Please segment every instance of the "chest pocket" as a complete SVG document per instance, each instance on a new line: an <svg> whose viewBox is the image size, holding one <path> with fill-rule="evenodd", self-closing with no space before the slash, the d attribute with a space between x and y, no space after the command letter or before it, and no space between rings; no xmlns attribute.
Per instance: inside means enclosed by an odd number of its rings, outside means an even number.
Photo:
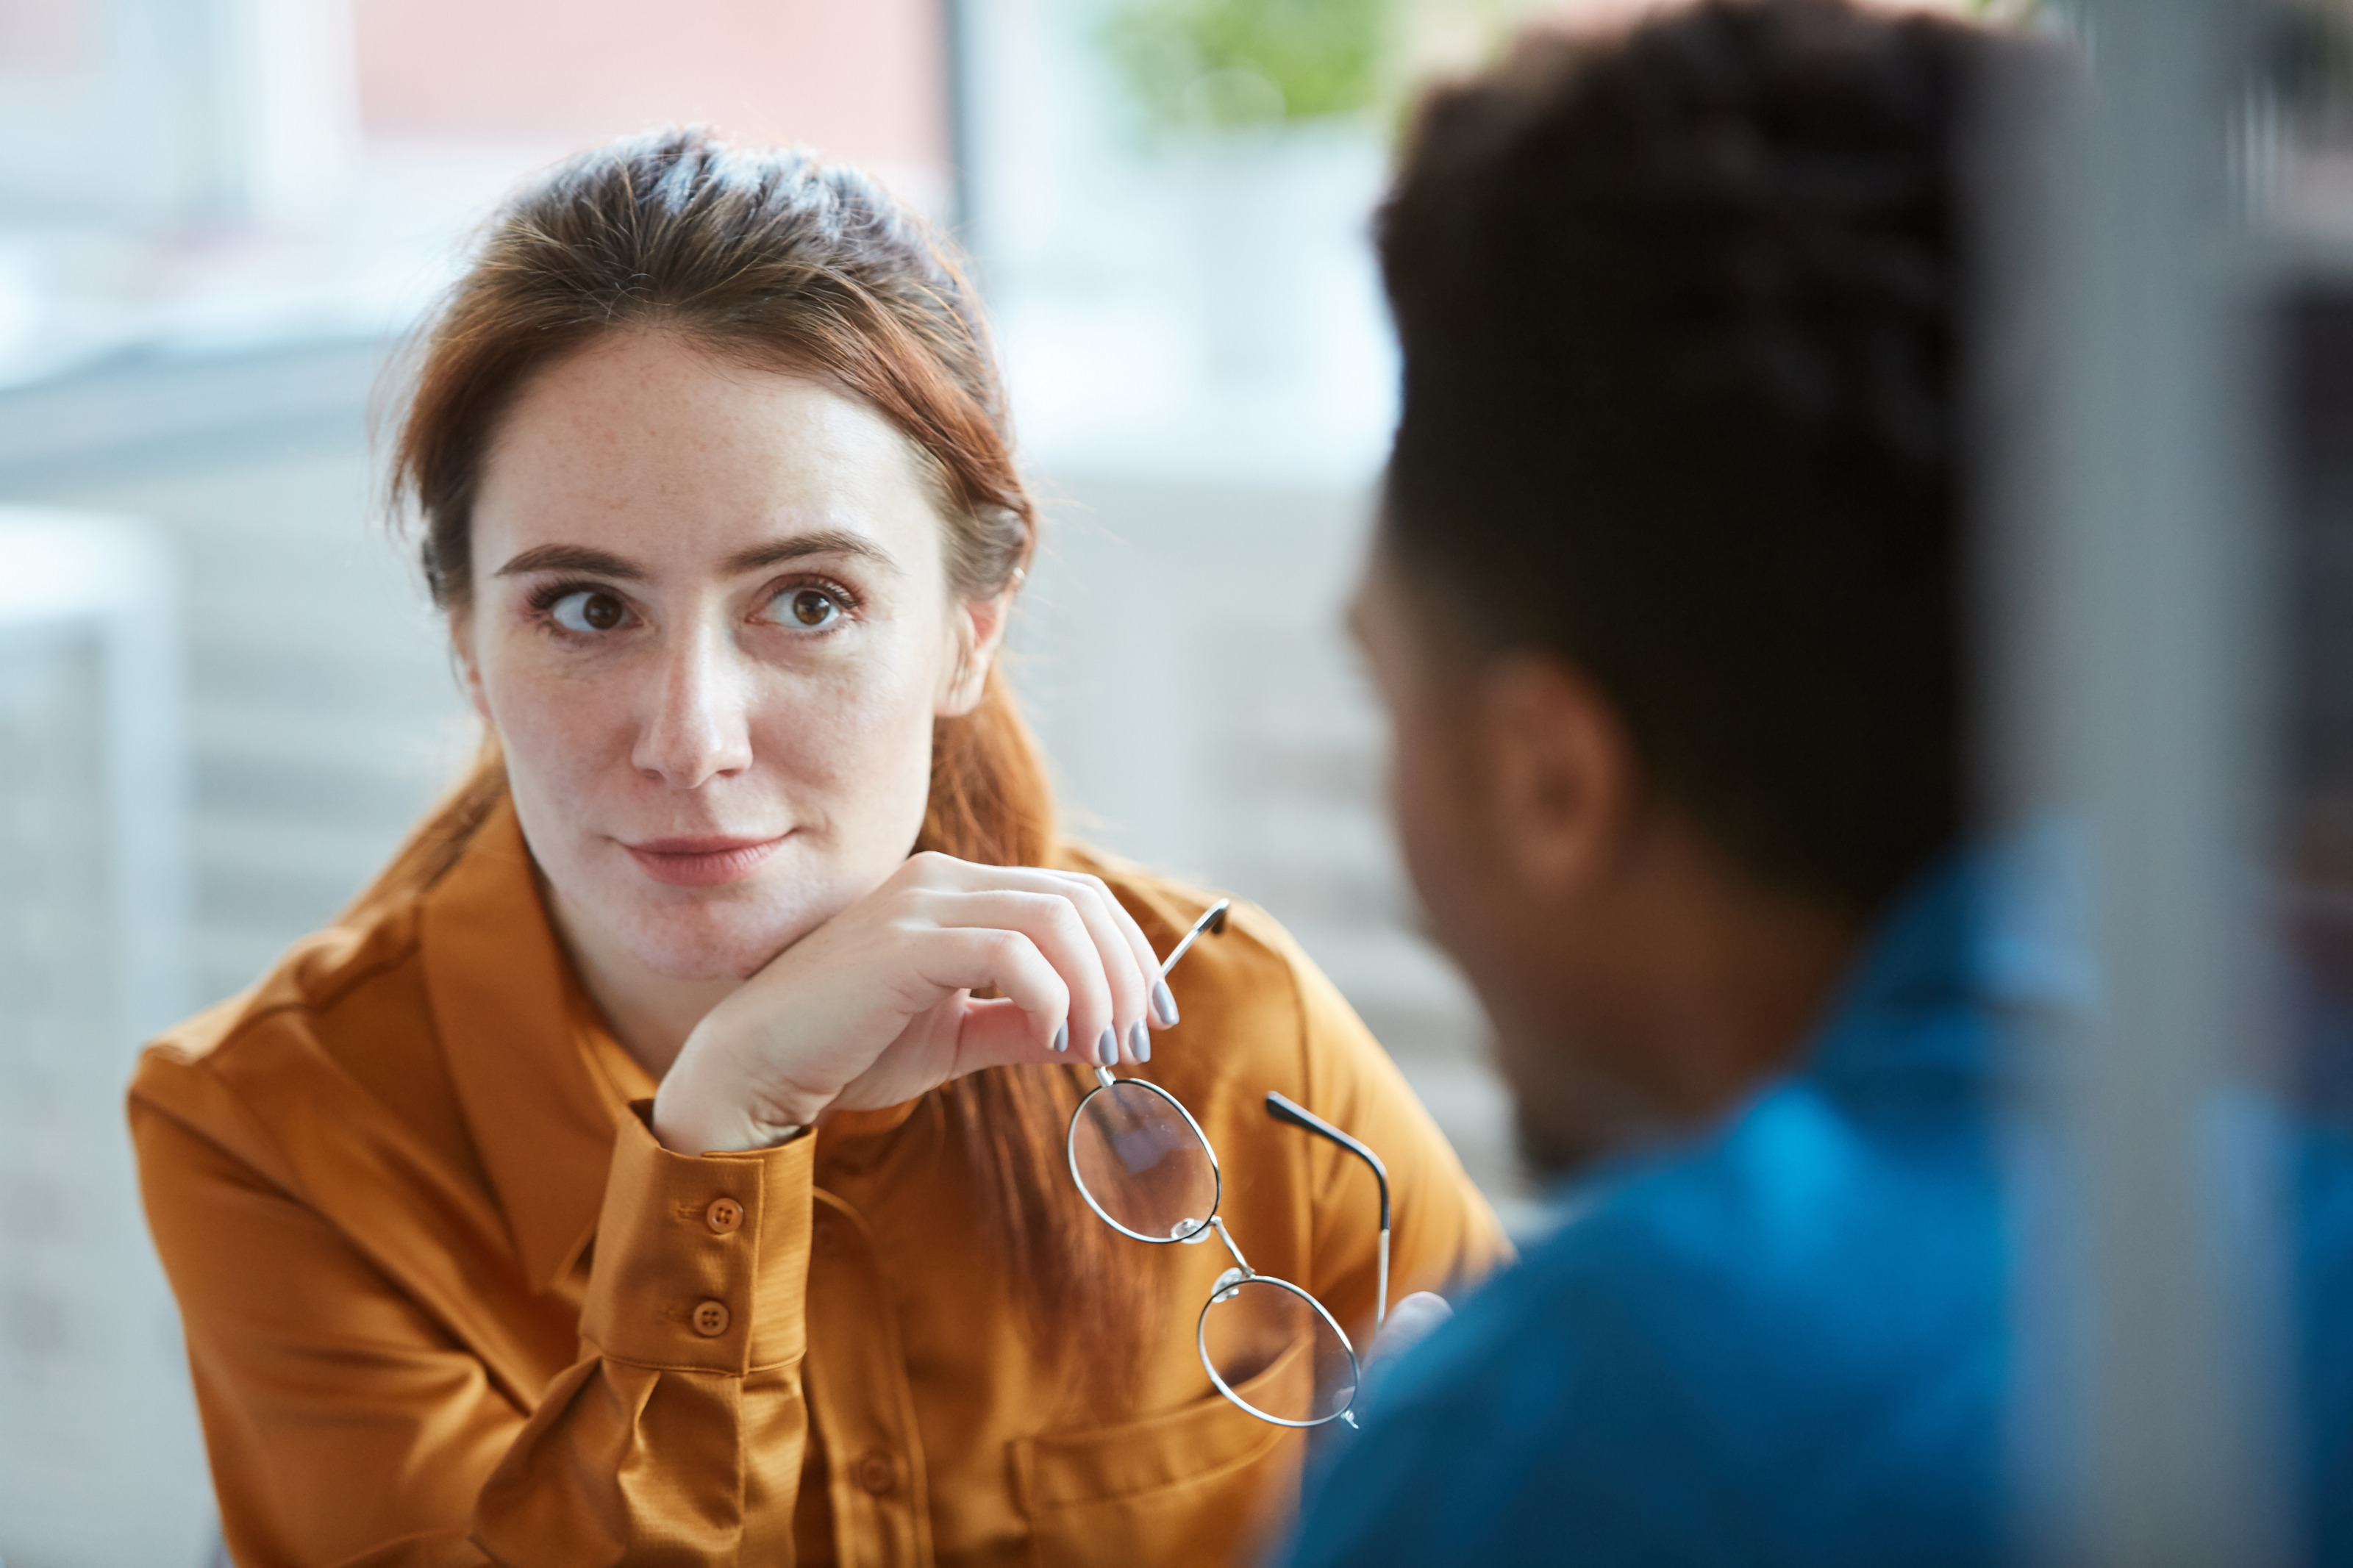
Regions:
<svg viewBox="0 0 2353 1568"><path fill-rule="evenodd" d="M1013 1447L1017 1485L1031 1527L1031 1562L1039 1568L1136 1568L1249 1562L1264 1550L1295 1509L1305 1433L1254 1419L1210 1389L1199 1401L1162 1415L1120 1426L1023 1438ZM1275 1400L1313 1376L1304 1345L1291 1350L1239 1387L1244 1396Z"/></svg>

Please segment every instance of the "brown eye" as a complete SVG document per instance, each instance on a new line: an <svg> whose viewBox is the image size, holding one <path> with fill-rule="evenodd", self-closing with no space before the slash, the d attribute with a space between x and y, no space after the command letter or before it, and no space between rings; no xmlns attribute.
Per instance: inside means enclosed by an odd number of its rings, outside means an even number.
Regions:
<svg viewBox="0 0 2353 1568"><path fill-rule="evenodd" d="M583 590L566 595L551 606L551 616L559 626L575 632L595 632L610 630L621 625L628 617L628 606L614 594L594 590Z"/></svg>
<svg viewBox="0 0 2353 1568"><path fill-rule="evenodd" d="M784 611L779 620L808 629L820 629L838 619L841 612L839 605L832 595L820 589L803 587L780 594L772 607Z"/></svg>

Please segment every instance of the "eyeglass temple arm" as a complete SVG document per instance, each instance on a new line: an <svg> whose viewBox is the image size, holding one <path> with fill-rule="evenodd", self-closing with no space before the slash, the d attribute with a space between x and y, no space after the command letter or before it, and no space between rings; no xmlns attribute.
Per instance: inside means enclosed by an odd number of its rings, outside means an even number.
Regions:
<svg viewBox="0 0 2353 1568"><path fill-rule="evenodd" d="M1376 1314L1376 1331L1385 1323L1388 1283L1391 1204L1388 1176L1382 1161L1363 1142L1277 1091L1268 1091L1265 1102L1267 1112L1272 1118L1324 1137L1360 1158L1370 1168L1377 1183L1380 1202Z"/></svg>
<svg viewBox="0 0 2353 1568"><path fill-rule="evenodd" d="M1224 931L1231 900L1220 899L1199 916L1161 963L1159 973L1164 979L1176 963L1205 931L1210 934L1219 934Z"/></svg>
<svg viewBox="0 0 2353 1568"><path fill-rule="evenodd" d="M1203 933L1220 934L1224 931L1231 900L1221 899L1202 913L1161 963L1158 973L1164 979ZM1110 1067L1097 1066L1094 1070L1098 1081L1107 1089L1116 1080Z"/></svg>
<svg viewBox="0 0 2353 1568"><path fill-rule="evenodd" d="M1224 931L1231 900L1221 899L1202 913L1161 963L1158 973L1164 979L1203 933L1220 934ZM1093 1069L1099 1084L1108 1088L1116 1080L1111 1068L1098 1065Z"/></svg>

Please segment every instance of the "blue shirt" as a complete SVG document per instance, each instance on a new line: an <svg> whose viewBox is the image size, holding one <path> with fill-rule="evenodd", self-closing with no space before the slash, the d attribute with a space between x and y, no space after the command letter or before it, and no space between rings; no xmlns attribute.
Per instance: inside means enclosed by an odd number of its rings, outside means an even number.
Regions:
<svg viewBox="0 0 2353 1568"><path fill-rule="evenodd" d="M1800 1065L1699 1140L1603 1171L1567 1195L1569 1219L1367 1389L1364 1433L1343 1439L1312 1482L1288 1560L1294 1566L1549 1563L1586 1564L1981 1564L2006 1558L2014 1520L2005 1488L2012 1351L1998 1020L2011 1005L2079 1002L2084 989L2075 947L1974 859L1936 874L1889 917ZM2340 1310L2306 1315L2307 1458L2333 1477L2347 1476L2353 1341L2335 1324L2353 1317L2353 1185L2342 1137L2318 1133L2297 1146L2299 1283ZM2347 1544L2341 1521L2306 1518L2325 1560Z"/></svg>

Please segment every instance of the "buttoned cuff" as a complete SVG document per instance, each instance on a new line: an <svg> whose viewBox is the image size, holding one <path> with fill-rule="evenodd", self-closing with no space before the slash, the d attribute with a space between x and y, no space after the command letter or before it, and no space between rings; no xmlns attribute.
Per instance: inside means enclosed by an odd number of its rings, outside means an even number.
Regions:
<svg viewBox="0 0 2353 1568"><path fill-rule="evenodd" d="M617 1133L580 1325L584 1342L607 1359L653 1368L733 1373L798 1361L806 1346L805 1302L812 1225L814 1140L806 1130L772 1149L698 1156L681 1155L663 1147L650 1131L651 1100L635 1102Z"/></svg>

